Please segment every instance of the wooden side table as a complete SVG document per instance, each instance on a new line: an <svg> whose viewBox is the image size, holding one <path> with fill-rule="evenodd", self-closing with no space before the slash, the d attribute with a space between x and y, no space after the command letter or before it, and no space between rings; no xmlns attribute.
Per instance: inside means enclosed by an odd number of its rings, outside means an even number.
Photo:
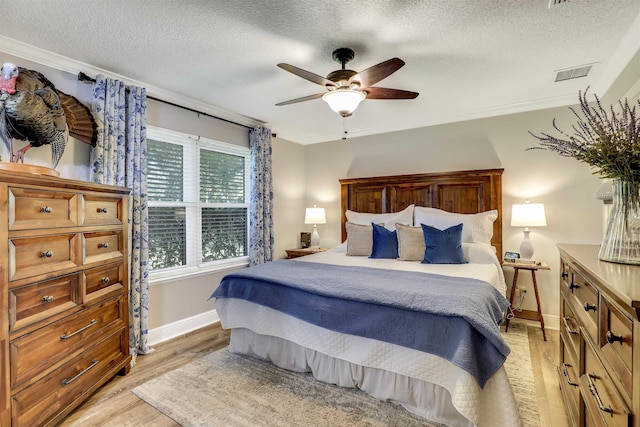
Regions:
<svg viewBox="0 0 640 427"><path fill-rule="evenodd" d="M326 251L328 249L324 248L298 248L296 249L287 249L286 251L288 260L289 259L290 259L304 256L317 253Z"/></svg>
<svg viewBox="0 0 640 427"><path fill-rule="evenodd" d="M512 312L515 317L531 320L538 320L540 323L544 341L546 341L546 335L544 325L544 319L542 313L536 277L536 270L551 270L545 261L538 261L538 264L527 264L506 262L502 263L503 267L510 267L514 269L514 276L509 301L512 305L517 285L518 276L520 270L527 270L531 271L532 278L537 307L537 312L531 310L513 311ZM510 319L508 315L505 324L505 332L508 332L508 328Z"/></svg>

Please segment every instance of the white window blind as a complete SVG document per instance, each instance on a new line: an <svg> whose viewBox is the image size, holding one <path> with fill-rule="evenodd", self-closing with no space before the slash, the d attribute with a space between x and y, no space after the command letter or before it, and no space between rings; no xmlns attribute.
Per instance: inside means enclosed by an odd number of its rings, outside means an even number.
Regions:
<svg viewBox="0 0 640 427"><path fill-rule="evenodd" d="M152 277L178 276L195 272L234 265L247 261L248 244L249 186L249 149L243 147L156 128L149 128L147 140L148 166L147 170L149 205L149 260Z"/></svg>

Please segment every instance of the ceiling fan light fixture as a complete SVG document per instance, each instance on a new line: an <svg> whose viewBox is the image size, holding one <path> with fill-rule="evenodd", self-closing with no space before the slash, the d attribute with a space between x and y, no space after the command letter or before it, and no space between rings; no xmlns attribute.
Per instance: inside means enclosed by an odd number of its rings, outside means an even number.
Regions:
<svg viewBox="0 0 640 427"><path fill-rule="evenodd" d="M330 107L334 112L338 113L343 117L348 117L355 111L361 101L365 99L366 95L362 91L349 89L337 89L323 94L322 98Z"/></svg>

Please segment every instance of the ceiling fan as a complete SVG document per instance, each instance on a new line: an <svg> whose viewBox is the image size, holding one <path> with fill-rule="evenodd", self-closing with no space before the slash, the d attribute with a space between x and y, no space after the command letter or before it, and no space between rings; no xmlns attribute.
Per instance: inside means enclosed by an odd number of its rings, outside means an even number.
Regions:
<svg viewBox="0 0 640 427"><path fill-rule="evenodd" d="M326 78L291 65L283 63L276 64L281 68L296 75L312 82L326 87L328 92L311 95L278 103L276 106L281 106L321 98L328 103L332 110L344 117L350 116L362 100L367 99L415 99L420 93L409 91L377 87L372 86L393 73L405 65L404 61L398 58L393 58L373 66L359 73L355 71L346 69L345 65L355 57L354 50L347 48L340 48L333 51L332 56L335 61L341 63L342 68L329 73Z"/></svg>

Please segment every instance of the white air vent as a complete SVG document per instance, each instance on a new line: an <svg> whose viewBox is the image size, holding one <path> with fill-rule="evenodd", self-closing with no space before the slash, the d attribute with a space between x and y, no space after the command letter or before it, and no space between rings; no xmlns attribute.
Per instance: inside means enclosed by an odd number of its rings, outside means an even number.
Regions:
<svg viewBox="0 0 640 427"><path fill-rule="evenodd" d="M587 76L591 69L593 64L569 69L557 71L555 79L555 82L558 82Z"/></svg>
<svg viewBox="0 0 640 427"><path fill-rule="evenodd" d="M560 5L564 3L568 3L570 1L568 0L549 0L549 3L548 8L551 9L552 7Z"/></svg>

